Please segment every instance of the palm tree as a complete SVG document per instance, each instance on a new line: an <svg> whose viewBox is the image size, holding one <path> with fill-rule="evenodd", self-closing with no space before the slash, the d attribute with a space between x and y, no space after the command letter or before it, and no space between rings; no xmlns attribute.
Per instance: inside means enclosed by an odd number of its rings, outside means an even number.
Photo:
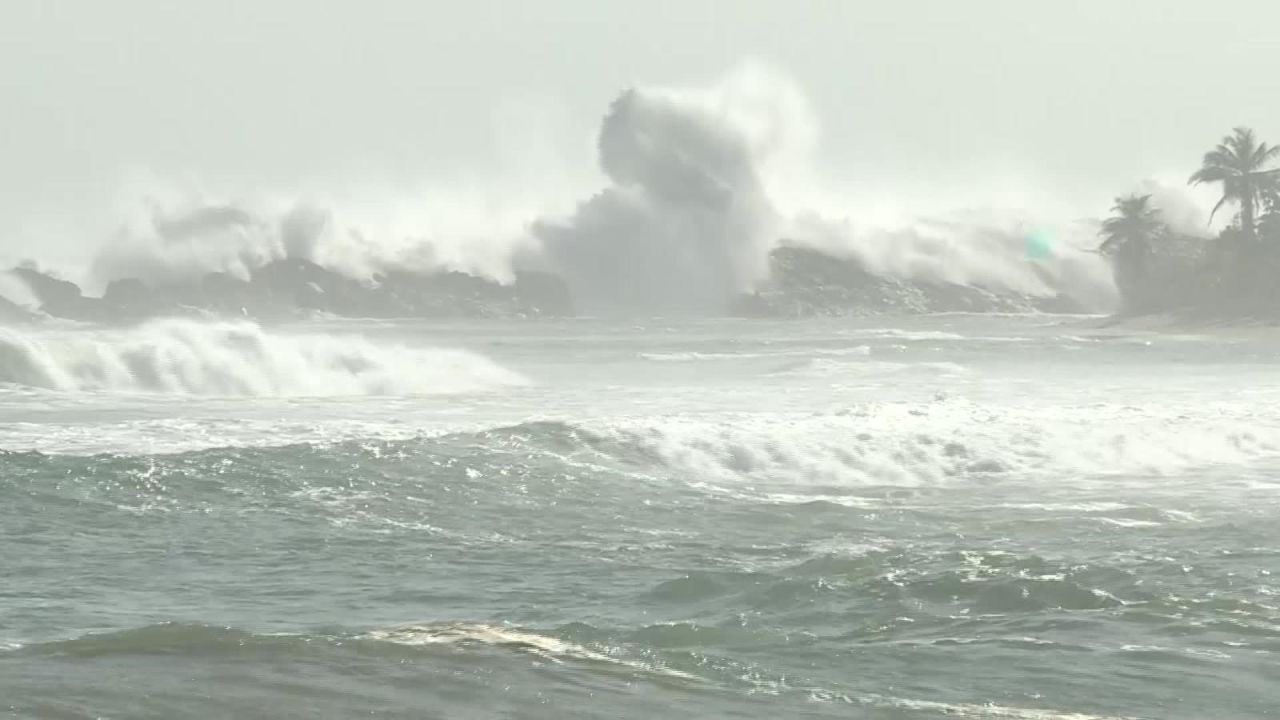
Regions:
<svg viewBox="0 0 1280 720"><path fill-rule="evenodd" d="M1221 182L1223 186L1223 196L1212 211L1210 218L1229 200L1240 205L1239 217L1241 230L1249 237L1254 237L1256 210L1268 196L1280 190L1280 169L1266 169L1268 164L1280 157L1280 146L1273 147L1258 142L1252 129L1238 126L1213 150L1205 154L1201 168L1190 177L1189 184Z"/></svg>
<svg viewBox="0 0 1280 720"><path fill-rule="evenodd" d="M1153 241L1163 232L1164 226L1158 210L1150 206L1151 195L1129 195L1116 198L1112 216L1102 222L1100 234L1104 239L1098 250L1104 254L1125 259L1140 269L1145 258L1150 254Z"/></svg>
<svg viewBox="0 0 1280 720"><path fill-rule="evenodd" d="M1131 311L1139 311L1153 305L1156 299L1156 290L1148 281L1148 263L1154 242L1165 233L1165 224L1160 221L1160 212L1151 206L1151 195L1129 195L1117 198L1111 217L1103 220L1101 229L1102 245L1098 246L1098 252L1111 258L1111 269L1125 306Z"/></svg>
<svg viewBox="0 0 1280 720"><path fill-rule="evenodd" d="M1150 195L1129 195L1116 198L1112 216L1102 222L1099 234L1104 239L1097 251L1111 258L1116 285L1120 291L1126 308L1131 311L1140 311L1154 305L1156 291L1148 281L1150 259L1154 241L1165 233L1165 227L1159 216L1159 211L1150 206Z"/></svg>

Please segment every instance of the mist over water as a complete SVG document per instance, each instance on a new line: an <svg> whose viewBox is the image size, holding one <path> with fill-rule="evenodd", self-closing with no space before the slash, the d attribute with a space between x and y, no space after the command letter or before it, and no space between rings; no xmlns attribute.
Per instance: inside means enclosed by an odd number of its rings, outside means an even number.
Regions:
<svg viewBox="0 0 1280 720"><path fill-rule="evenodd" d="M941 200L891 216L861 217L866 205L824 189L819 123L801 87L779 70L756 62L744 64L713 84L699 87L637 87L622 92L605 110L596 135L596 160L606 185L580 188L576 208L563 210L567 188L545 188L542 202L514 201L501 208L439 187L408 196L376 192L304 193L288 189L255 195L214 193L153 178L128 184L117 229L102 228L85 236L86 267L68 273L96 293L113 280L136 278L155 285L189 284L214 271L245 279L256 269L281 259L309 260L353 278L367 279L389 270L458 270L509 283L520 268L547 269L564 277L583 313L614 315L723 315L738 296L768 281L770 251L782 242L856 260L867 271L888 277L950 283L1039 296L1065 295L1101 311L1115 304L1110 268L1094 253L1096 226L1059 213L1039 213L1034 208L957 210ZM1170 206L1180 202L1189 225L1196 206L1171 190L1164 193ZM1044 252L1028 252L1032 240L1042 243Z"/></svg>

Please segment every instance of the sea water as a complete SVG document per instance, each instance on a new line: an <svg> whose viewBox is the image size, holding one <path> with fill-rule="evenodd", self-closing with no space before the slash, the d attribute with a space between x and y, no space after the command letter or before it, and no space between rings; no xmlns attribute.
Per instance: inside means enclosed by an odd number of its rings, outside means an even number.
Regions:
<svg viewBox="0 0 1280 720"><path fill-rule="evenodd" d="M0 329L0 714L21 718L572 718L747 717L1085 719L1100 718L1259 718L1276 714L1280 666L1280 338L1260 332L1123 333L1085 317L952 315L903 320L392 323L329 321L277 326L175 319L116 329L62 325Z"/></svg>

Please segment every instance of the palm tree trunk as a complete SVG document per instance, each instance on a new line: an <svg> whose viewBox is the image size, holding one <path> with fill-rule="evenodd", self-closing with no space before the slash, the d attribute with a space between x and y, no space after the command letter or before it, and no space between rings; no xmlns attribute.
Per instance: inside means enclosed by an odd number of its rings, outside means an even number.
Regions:
<svg viewBox="0 0 1280 720"><path fill-rule="evenodd" d="M1253 192L1246 192L1241 199L1241 222L1242 230L1250 240L1255 240L1255 213Z"/></svg>

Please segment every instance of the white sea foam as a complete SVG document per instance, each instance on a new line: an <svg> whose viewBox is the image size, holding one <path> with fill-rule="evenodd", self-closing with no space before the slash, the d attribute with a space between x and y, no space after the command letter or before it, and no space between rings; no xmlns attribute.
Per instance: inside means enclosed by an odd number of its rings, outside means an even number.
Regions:
<svg viewBox="0 0 1280 720"><path fill-rule="evenodd" d="M962 335L950 332L933 330L914 330L895 328L870 328L848 331L844 333L857 337L901 339L911 341L919 341L942 340L946 341L967 339Z"/></svg>
<svg viewBox="0 0 1280 720"><path fill-rule="evenodd" d="M67 392L94 391L240 396L314 396L444 394L475 392L524 383L524 378L479 355L464 350L415 348L375 344L356 336L320 334L276 334L248 322L203 322L164 319L126 330L25 331L0 327L0 382Z"/></svg>
<svg viewBox="0 0 1280 720"><path fill-rule="evenodd" d="M744 352L709 352L689 351L667 352L643 352L638 355L643 359L655 362L684 362L745 360L766 358L821 357L864 357L872 354L872 349L864 344L845 348L810 348L787 350Z"/></svg>
<svg viewBox="0 0 1280 720"><path fill-rule="evenodd" d="M714 492L753 493L766 500L777 494L779 485L823 488L855 486L931 486L981 478L1015 477L1021 480L1064 475L1099 477L1165 477L1204 467L1245 464L1280 456L1280 431L1257 427L1250 418L1135 415L1119 407L1048 407L989 409L958 401L927 404L872 404L839 414L768 413L723 415L713 418L671 417L609 423L607 431L622 441L642 447L676 473Z"/></svg>
<svg viewBox="0 0 1280 720"><path fill-rule="evenodd" d="M993 704L976 704L952 703L894 698L871 698L867 704L887 706L914 712L925 712L942 717L952 717L969 718L976 720L1138 720L1127 716L1100 715L1067 711L1005 706Z"/></svg>
<svg viewBox="0 0 1280 720"><path fill-rule="evenodd" d="M697 676L651 663L627 659L619 654L594 649L547 635L513 627L476 623L456 622L430 625L410 626L386 630L375 630L365 635L365 639L415 646L443 645L504 647L524 652L554 663L573 661L586 661L617 666L633 671L641 671L655 675L691 681L701 680Z"/></svg>
<svg viewBox="0 0 1280 720"><path fill-rule="evenodd" d="M788 364L776 369L773 373L836 379L848 379L852 380L872 376L897 375L908 373L916 373L934 376L946 376L963 374L968 371L963 365L952 362L901 362L848 360L825 357L818 357Z"/></svg>
<svg viewBox="0 0 1280 720"><path fill-rule="evenodd" d="M1128 529L1140 529L1145 528L1160 527L1162 523L1151 521L1128 518L1097 518L1100 523Z"/></svg>

